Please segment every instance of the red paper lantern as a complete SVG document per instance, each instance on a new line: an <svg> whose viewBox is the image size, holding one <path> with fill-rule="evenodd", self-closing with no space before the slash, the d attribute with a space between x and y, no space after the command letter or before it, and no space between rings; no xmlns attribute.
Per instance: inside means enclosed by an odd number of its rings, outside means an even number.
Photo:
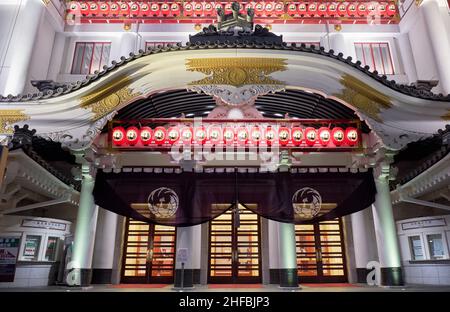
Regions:
<svg viewBox="0 0 450 312"><path fill-rule="evenodd" d="M249 10L247 9L254 9L255 7L255 2L250 2L246 4L244 8L246 12L247 11Z"/></svg>
<svg viewBox="0 0 450 312"><path fill-rule="evenodd" d="M335 146L339 146L344 142L345 138L345 134L343 129L339 127L334 127L331 133L331 135L332 141Z"/></svg>
<svg viewBox="0 0 450 312"><path fill-rule="evenodd" d="M349 3L347 7L347 15L353 17L351 16L356 16L357 12L357 5L354 3Z"/></svg>
<svg viewBox="0 0 450 312"><path fill-rule="evenodd" d="M159 145L163 144L165 140L167 135L166 134L166 130L164 127L160 126L161 127L156 127L153 134L154 139L155 143Z"/></svg>
<svg viewBox="0 0 450 312"><path fill-rule="evenodd" d="M298 127L294 127L293 129L292 127L292 136L291 134L293 144L296 145L300 145L303 139L303 132L302 128Z"/></svg>
<svg viewBox="0 0 450 312"><path fill-rule="evenodd" d="M290 129L286 127L280 127L278 131L278 138L280 145L284 145L283 146L288 144L290 139Z"/></svg>
<svg viewBox="0 0 450 312"><path fill-rule="evenodd" d="M387 3L386 3L382 2L384 3L379 3L378 8L378 12L380 16L382 16L386 15L387 7Z"/></svg>
<svg viewBox="0 0 450 312"><path fill-rule="evenodd" d="M162 3L160 7L161 14L165 17L169 16L170 14L171 9L169 4L167 3Z"/></svg>
<svg viewBox="0 0 450 312"><path fill-rule="evenodd" d="M148 3L140 3L140 9L139 16L141 16L145 17L149 16L150 12L150 5L149 7Z"/></svg>
<svg viewBox="0 0 450 312"><path fill-rule="evenodd" d="M376 2L372 2L368 3L367 7L368 15L376 15L378 10L378 3Z"/></svg>
<svg viewBox="0 0 450 312"><path fill-rule="evenodd" d="M193 15L193 7L191 3L184 3L183 10L183 14L188 17Z"/></svg>
<svg viewBox="0 0 450 312"><path fill-rule="evenodd" d="M194 15L198 17L202 16L203 12L203 4L200 2L193 2L193 5Z"/></svg>
<svg viewBox="0 0 450 312"><path fill-rule="evenodd" d="M308 16L312 17L317 15L318 11L318 7L317 3L312 3L308 4Z"/></svg>
<svg viewBox="0 0 450 312"><path fill-rule="evenodd" d="M264 13L266 16L270 16L274 15L275 11L275 7L273 3L271 2L269 2L265 4Z"/></svg>
<svg viewBox="0 0 450 312"><path fill-rule="evenodd" d="M337 7L337 12L338 16L343 17L345 17L347 14L347 4L345 3L340 3Z"/></svg>
<svg viewBox="0 0 450 312"><path fill-rule="evenodd" d="M125 141L126 140L125 129L122 127L115 127L112 132L112 141L114 145L118 145L118 146L122 145Z"/></svg>
<svg viewBox="0 0 450 312"><path fill-rule="evenodd" d="M193 132L192 128L188 127L184 127L181 131L181 140L186 144L191 144L191 143L193 139Z"/></svg>
<svg viewBox="0 0 450 312"><path fill-rule="evenodd" d="M110 7L108 3L104 2L102 2L99 6L99 14L102 16L108 16L110 12Z"/></svg>
<svg viewBox="0 0 450 312"><path fill-rule="evenodd" d="M99 6L98 4L94 2L90 2L89 5L89 11L90 15L95 16L97 16L99 13Z"/></svg>
<svg viewBox="0 0 450 312"><path fill-rule="evenodd" d="M276 134L274 129L269 126L269 127L266 128L264 135L265 141L267 145L272 145L272 144L276 139Z"/></svg>
<svg viewBox="0 0 450 312"><path fill-rule="evenodd" d="M88 16L90 12L90 8L88 4L84 2L80 4L80 11L81 15L86 16Z"/></svg>
<svg viewBox="0 0 450 312"><path fill-rule="evenodd" d="M208 129L208 138L212 145L213 144L219 144L222 140L222 132L221 128L216 126L213 126Z"/></svg>
<svg viewBox="0 0 450 312"><path fill-rule="evenodd" d="M124 16L128 16L130 13L130 7L128 3L124 2L123 1L120 5L120 15Z"/></svg>
<svg viewBox="0 0 450 312"><path fill-rule="evenodd" d="M318 9L317 9L319 16L324 17L327 15L328 9L327 4L325 3L321 3L318 5Z"/></svg>
<svg viewBox="0 0 450 312"><path fill-rule="evenodd" d="M204 6L203 11L204 9L204 15L206 16L210 16L214 15L214 6L213 4L208 2L209 3L205 3Z"/></svg>
<svg viewBox="0 0 450 312"><path fill-rule="evenodd" d="M236 137L239 144L244 145L248 142L249 136L248 130L244 127L239 127L237 131Z"/></svg>
<svg viewBox="0 0 450 312"><path fill-rule="evenodd" d="M157 17L160 13L160 7L158 3L152 3L150 6L150 16Z"/></svg>
<svg viewBox="0 0 450 312"><path fill-rule="evenodd" d="M275 14L278 16L282 16L280 15L284 14L284 3L280 2L277 2L275 5Z"/></svg>
<svg viewBox="0 0 450 312"><path fill-rule="evenodd" d="M264 2L257 2L255 5L255 15L259 17L263 16L264 14L265 6Z"/></svg>
<svg viewBox="0 0 450 312"><path fill-rule="evenodd" d="M354 128L350 127L345 130L345 135L346 143L351 146L357 144L358 140L358 132L356 128Z"/></svg>
<svg viewBox="0 0 450 312"><path fill-rule="evenodd" d="M254 127L253 127L250 134L251 138L251 142L256 145L258 145L260 143L262 136L262 132L260 128L256 126Z"/></svg>
<svg viewBox="0 0 450 312"><path fill-rule="evenodd" d="M138 142L139 138L139 130L137 127L133 126L131 127L129 127L126 132L126 139L128 144L130 145L134 145Z"/></svg>
<svg viewBox="0 0 450 312"><path fill-rule="evenodd" d="M233 128L231 127L225 127L223 133L223 139L226 144L232 144L234 141L235 137L235 133Z"/></svg>
<svg viewBox="0 0 450 312"><path fill-rule="evenodd" d="M365 3L359 3L357 6L357 12L358 16L367 16L367 7Z"/></svg>
<svg viewBox="0 0 450 312"><path fill-rule="evenodd" d="M229 14L232 13L232 3L230 2L228 3L226 3L224 10L225 14Z"/></svg>
<svg viewBox="0 0 450 312"><path fill-rule="evenodd" d="M331 138L331 133L329 129L330 128L325 127L321 127L318 131L319 140L321 144L321 145L326 146L330 142Z"/></svg>
<svg viewBox="0 0 450 312"><path fill-rule="evenodd" d="M313 146L315 143L317 139L317 133L316 129L315 129L311 127L307 127L305 130L305 141L308 146Z"/></svg>
<svg viewBox="0 0 450 312"><path fill-rule="evenodd" d="M337 5L334 3L330 3L329 5L328 3L327 10L327 15L331 17L333 17L337 15Z"/></svg>
<svg viewBox="0 0 450 312"><path fill-rule="evenodd" d="M137 2L135 2L130 5L130 11L131 15L135 17L139 15L140 11L140 7Z"/></svg>
<svg viewBox="0 0 450 312"><path fill-rule="evenodd" d="M297 11L300 16L302 16L302 17L307 15L308 10L308 6L304 3L300 3L297 8Z"/></svg>
<svg viewBox="0 0 450 312"><path fill-rule="evenodd" d="M71 2L67 10L68 15L69 14L76 15L80 15L80 8L81 10L79 3L75 2Z"/></svg>
<svg viewBox="0 0 450 312"><path fill-rule="evenodd" d="M169 143L172 144L178 141L180 137L180 133L178 127L170 127L167 131L167 135Z"/></svg>
<svg viewBox="0 0 450 312"><path fill-rule="evenodd" d="M196 142L202 144L206 141L207 137L207 133L205 128L202 126L198 126L200 127L196 127L194 131L194 138Z"/></svg>
<svg viewBox="0 0 450 312"><path fill-rule="evenodd" d="M152 139L152 129L149 127L145 126L140 129L140 140L143 145L149 145Z"/></svg>
<svg viewBox="0 0 450 312"><path fill-rule="evenodd" d="M296 4L292 3L291 2L288 6L287 11L290 16L295 16L297 13L297 8Z"/></svg>
<svg viewBox="0 0 450 312"><path fill-rule="evenodd" d="M180 5L177 3L172 3L170 7L170 11L172 16L179 16L180 14Z"/></svg>
<svg viewBox="0 0 450 312"><path fill-rule="evenodd" d="M396 5L393 3L391 3L387 5L386 11L388 16L394 16L396 14L397 10Z"/></svg>
<svg viewBox="0 0 450 312"><path fill-rule="evenodd" d="M114 17L119 15L120 13L120 7L118 3L113 2L113 3L110 4L110 15L114 16Z"/></svg>

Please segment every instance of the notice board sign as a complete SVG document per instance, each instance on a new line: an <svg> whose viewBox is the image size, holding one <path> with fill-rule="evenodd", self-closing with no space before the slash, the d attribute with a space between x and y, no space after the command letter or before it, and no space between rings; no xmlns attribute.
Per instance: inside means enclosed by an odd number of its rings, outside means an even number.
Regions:
<svg viewBox="0 0 450 312"><path fill-rule="evenodd" d="M20 237L16 236L0 236L0 282L13 282L15 274L17 259L19 251L20 241Z"/></svg>

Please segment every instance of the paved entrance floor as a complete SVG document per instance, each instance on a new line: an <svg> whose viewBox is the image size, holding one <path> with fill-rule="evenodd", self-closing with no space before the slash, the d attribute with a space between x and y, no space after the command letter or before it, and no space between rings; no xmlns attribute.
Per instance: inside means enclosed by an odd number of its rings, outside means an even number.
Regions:
<svg viewBox="0 0 450 312"><path fill-rule="evenodd" d="M274 285L251 284L247 285L244 284L230 285L211 284L203 286L196 286L192 289L187 289L181 291L187 292L450 292L450 286L418 285L409 285L402 287L380 287L357 284L302 284L299 289L284 289ZM0 292L14 292L18 291L23 292L103 292L182 292L178 289L174 289L173 285L157 284L122 284L120 285L95 285L87 287L50 286L46 287L12 288L0 288Z"/></svg>

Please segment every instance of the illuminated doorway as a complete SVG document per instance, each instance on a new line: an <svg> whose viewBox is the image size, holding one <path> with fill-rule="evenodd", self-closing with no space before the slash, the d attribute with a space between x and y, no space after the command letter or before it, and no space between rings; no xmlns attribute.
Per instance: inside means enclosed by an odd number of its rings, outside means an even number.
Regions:
<svg viewBox="0 0 450 312"><path fill-rule="evenodd" d="M258 215L240 205L239 206L239 215L235 214L232 208L210 222L209 249L209 266L208 283L261 283L261 250L260 219Z"/></svg>
<svg viewBox="0 0 450 312"><path fill-rule="evenodd" d="M343 282L347 282L346 265L343 239L342 222L340 218L328 221L323 221L316 224L306 225L295 225L296 235L297 259L299 283L310 282L316 282L320 283L331 282L339 283Z"/></svg>
<svg viewBox="0 0 450 312"><path fill-rule="evenodd" d="M176 227L149 224L131 219L127 219L122 270L121 283L166 283L171 284L174 280Z"/></svg>

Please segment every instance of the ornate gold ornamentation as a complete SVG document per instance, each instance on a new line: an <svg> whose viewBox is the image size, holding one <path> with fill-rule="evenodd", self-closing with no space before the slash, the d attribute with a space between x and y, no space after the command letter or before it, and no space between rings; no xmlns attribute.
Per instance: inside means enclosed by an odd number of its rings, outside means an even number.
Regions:
<svg viewBox="0 0 450 312"><path fill-rule="evenodd" d="M5 134L13 134L14 130L13 129L13 124L18 122L23 121L30 119L30 117L23 113L23 110L13 109L15 110L0 110L0 133Z"/></svg>
<svg viewBox="0 0 450 312"><path fill-rule="evenodd" d="M120 78L114 81L107 86L98 88L93 92L81 98L81 102L80 106L86 109L90 109L95 114L92 118L94 121L98 119L111 112L115 108L120 105L140 95L140 92L135 92L127 86L132 82L128 77L123 77L125 78Z"/></svg>
<svg viewBox="0 0 450 312"><path fill-rule="evenodd" d="M381 121L379 115L383 109L390 108L392 105L389 97L359 80L351 75L345 74L341 79L341 83L346 87L339 93L334 95L345 101L366 115L377 121Z"/></svg>
<svg viewBox="0 0 450 312"><path fill-rule="evenodd" d="M187 71L200 72L209 76L200 80L190 83L190 85L231 85L236 87L240 87L244 85L282 85L285 83L272 78L268 75L274 72L286 70L286 59L276 58L252 58L248 57L240 58L203 58L187 59L186 64Z"/></svg>

